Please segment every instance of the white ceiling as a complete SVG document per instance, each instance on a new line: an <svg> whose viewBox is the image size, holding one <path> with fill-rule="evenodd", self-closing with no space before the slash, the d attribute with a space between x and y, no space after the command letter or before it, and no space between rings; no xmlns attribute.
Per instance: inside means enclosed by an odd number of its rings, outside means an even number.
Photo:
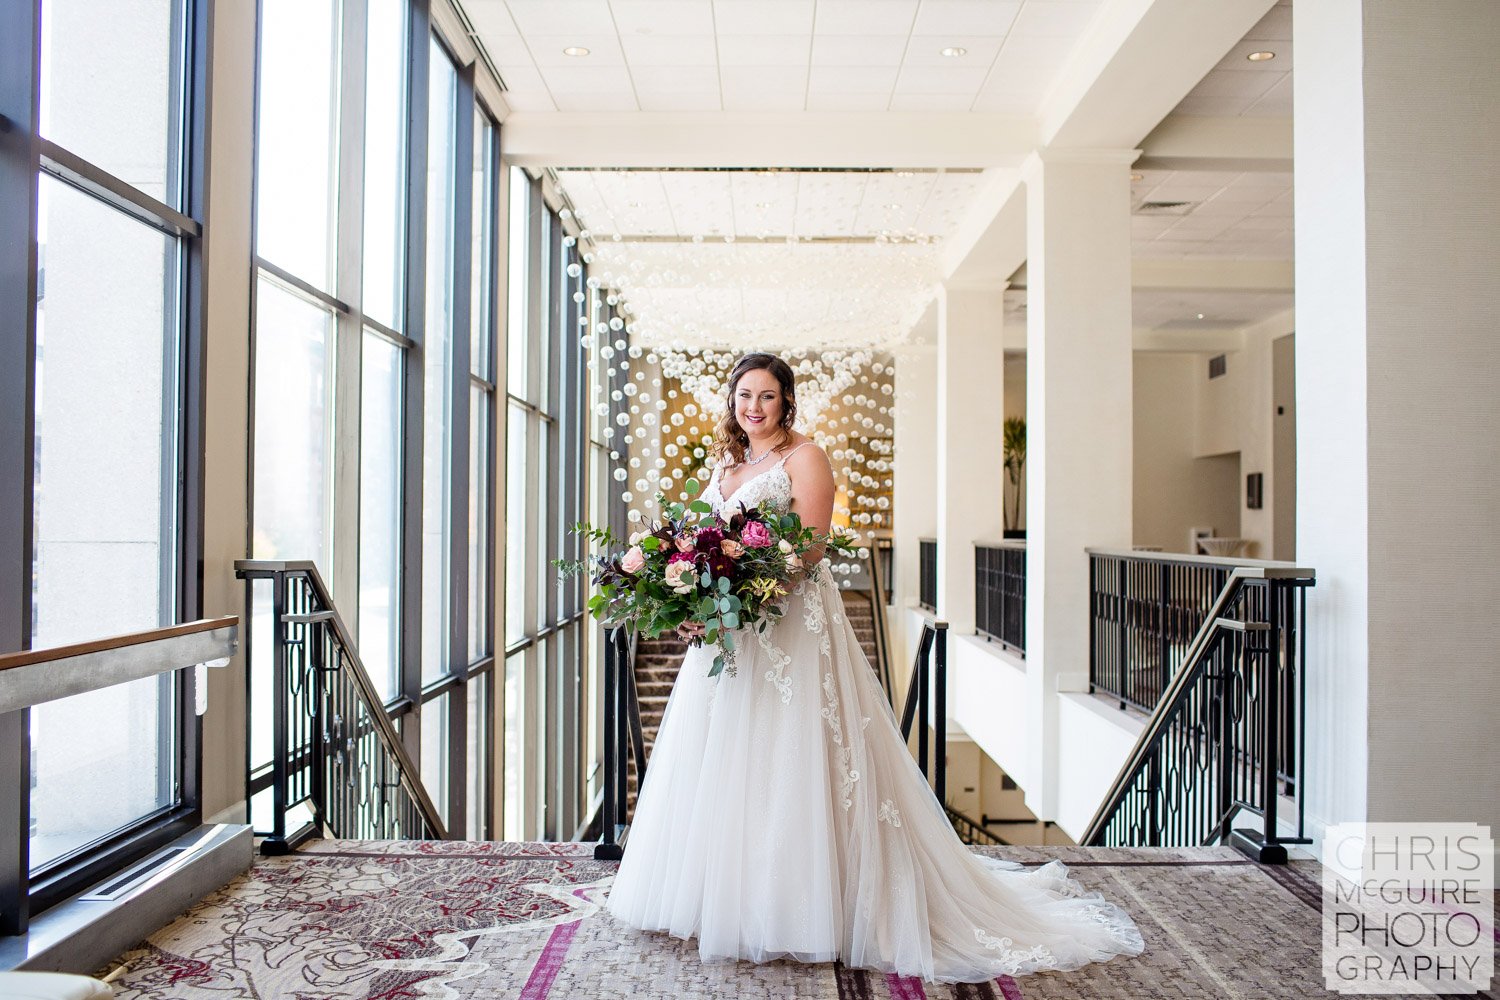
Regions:
<svg viewBox="0 0 1500 1000"><path fill-rule="evenodd" d="M463 5L507 85L510 107L523 111L973 111L1034 114L1062 64L1096 14L1102 0L463 0ZM588 48L587 57L565 56L568 47ZM962 57L942 56L943 48L965 48Z"/></svg>
<svg viewBox="0 0 1500 1000"><path fill-rule="evenodd" d="M1292 112L1292 0L1280 0L1261 20L1183 100L1175 109L1175 114L1223 117L1290 117ZM1274 58L1263 61L1249 61L1249 54L1257 52L1273 52Z"/></svg>
<svg viewBox="0 0 1500 1000"><path fill-rule="evenodd" d="M766 113L904 111L987 112L1035 118L1066 61L1096 21L1103 22L1102 0L461 0L508 89L506 97L516 112L749 112ZM900 338L921 315L943 275L940 247L977 212L987 174L961 171L783 170L776 164L745 163L745 170L557 170L557 180L596 246L594 268L623 290L643 342L725 346L759 343L781 347L883 344ZM1142 260L1291 260L1292 252L1292 173L1148 169L1132 182L1132 254ZM1218 117L1291 116L1291 0L1282 0L1183 98L1173 115ZM1291 307L1289 292L1139 289L1134 296L1135 326L1142 330L1211 330L1243 327ZM1023 292L1007 296L1011 324L1023 315ZM1187 202L1173 213L1153 213L1144 202ZM591 50L583 59L562 54L571 45ZM1275 51L1271 60L1250 62L1249 52ZM968 50L958 59L939 54L950 45Z"/></svg>

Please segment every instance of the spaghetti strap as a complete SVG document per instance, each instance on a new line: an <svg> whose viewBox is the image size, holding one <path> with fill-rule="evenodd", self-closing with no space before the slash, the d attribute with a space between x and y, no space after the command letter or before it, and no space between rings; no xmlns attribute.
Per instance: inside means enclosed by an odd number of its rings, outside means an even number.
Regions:
<svg viewBox="0 0 1500 1000"><path fill-rule="evenodd" d="M803 447L814 442L809 440L803 442L792 449L777 462L778 466L783 466L790 457Z"/></svg>

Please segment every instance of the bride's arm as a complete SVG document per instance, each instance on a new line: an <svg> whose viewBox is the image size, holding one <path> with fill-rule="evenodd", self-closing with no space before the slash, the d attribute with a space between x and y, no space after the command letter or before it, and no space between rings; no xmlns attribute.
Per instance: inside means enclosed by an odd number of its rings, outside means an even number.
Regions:
<svg viewBox="0 0 1500 1000"><path fill-rule="evenodd" d="M815 444L801 448L787 460L786 468L792 485L791 511L799 515L803 525L813 529L820 535L826 535L830 530L835 492L835 485L830 462L823 450ZM824 545L817 545L804 556L804 566L809 569L824 557Z"/></svg>

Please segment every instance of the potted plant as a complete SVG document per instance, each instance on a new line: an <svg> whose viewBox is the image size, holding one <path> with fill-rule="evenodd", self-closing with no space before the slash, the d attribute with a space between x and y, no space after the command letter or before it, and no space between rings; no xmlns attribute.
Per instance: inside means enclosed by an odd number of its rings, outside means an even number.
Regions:
<svg viewBox="0 0 1500 1000"><path fill-rule="evenodd" d="M1026 457L1026 419L1019 417L1008 417L1003 422L1003 462L1005 471L1011 486L1011 503L1003 510L1005 523L1004 537L1009 538L1024 538L1026 534L1023 529L1018 529L1021 479Z"/></svg>

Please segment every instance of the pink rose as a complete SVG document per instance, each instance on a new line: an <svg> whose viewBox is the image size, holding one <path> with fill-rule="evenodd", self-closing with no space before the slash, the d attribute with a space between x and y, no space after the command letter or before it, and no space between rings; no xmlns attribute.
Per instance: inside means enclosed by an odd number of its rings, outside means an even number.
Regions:
<svg viewBox="0 0 1500 1000"><path fill-rule="evenodd" d="M679 553L674 555L666 567L664 574L664 581L668 587L681 594L690 592L694 586L694 577L695 571L691 557L686 557Z"/></svg>
<svg viewBox="0 0 1500 1000"><path fill-rule="evenodd" d="M621 560L621 568L627 573L637 573L645 566L646 558L640 546L632 546Z"/></svg>
<svg viewBox="0 0 1500 1000"><path fill-rule="evenodd" d="M738 559L743 553L744 547L741 543L731 539L724 539L721 543L721 550L724 555L732 559Z"/></svg>
<svg viewBox="0 0 1500 1000"><path fill-rule="evenodd" d="M693 534L689 533L679 537L675 541L675 547L679 553L690 553L694 551L695 547L695 542Z"/></svg>
<svg viewBox="0 0 1500 1000"><path fill-rule="evenodd" d="M756 521L748 521L741 531L741 541L745 546L753 548L761 548L770 546L772 542L771 533L764 523Z"/></svg>

